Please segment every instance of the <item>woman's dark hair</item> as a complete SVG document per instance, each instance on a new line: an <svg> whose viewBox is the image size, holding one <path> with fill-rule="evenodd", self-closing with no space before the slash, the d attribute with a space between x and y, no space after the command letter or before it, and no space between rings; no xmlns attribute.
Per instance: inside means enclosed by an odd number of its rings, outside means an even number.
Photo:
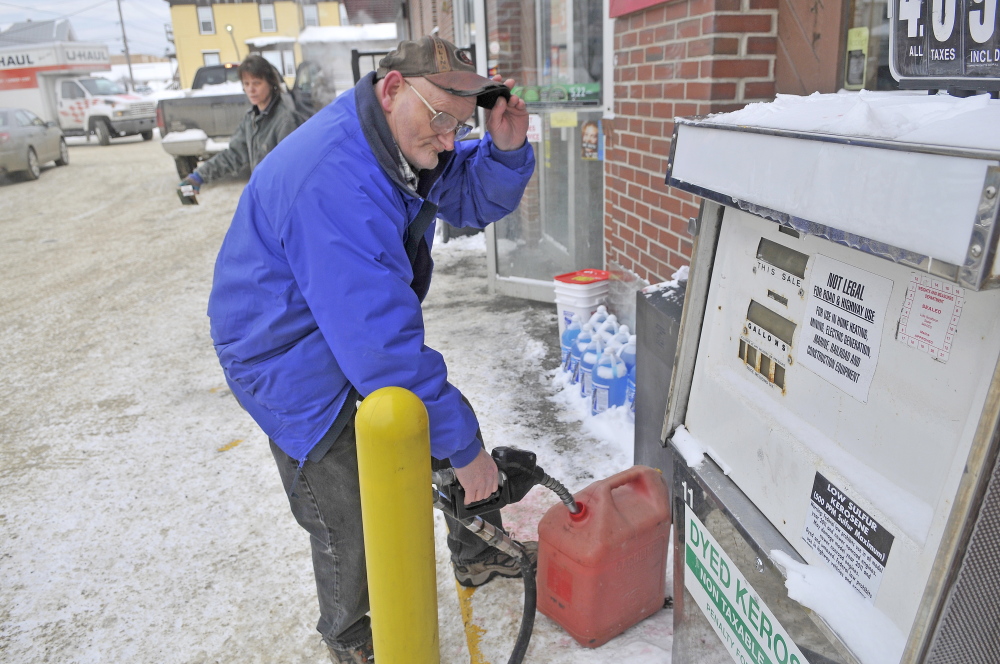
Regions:
<svg viewBox="0 0 1000 664"><path fill-rule="evenodd" d="M281 78L276 68L262 56L258 54L250 54L243 60L238 69L240 80L246 75L265 80L275 94L280 93L281 85Z"/></svg>

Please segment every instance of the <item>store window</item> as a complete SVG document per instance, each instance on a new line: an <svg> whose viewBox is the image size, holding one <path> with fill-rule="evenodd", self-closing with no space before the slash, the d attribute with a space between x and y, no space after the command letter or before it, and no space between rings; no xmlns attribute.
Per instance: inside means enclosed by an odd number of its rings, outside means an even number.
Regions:
<svg viewBox="0 0 1000 664"><path fill-rule="evenodd" d="M849 90L898 90L898 84L892 76L889 65L889 39L890 23L887 17L887 0L851 0L848 10L847 32L845 38L845 64L842 76L842 87Z"/></svg>
<svg viewBox="0 0 1000 664"><path fill-rule="evenodd" d="M262 32L275 32L277 29L276 25L275 10L273 4L260 4L259 6L260 27Z"/></svg>
<svg viewBox="0 0 1000 664"><path fill-rule="evenodd" d="M282 70L283 76L295 76L296 71L294 51L290 50L281 50L282 58Z"/></svg>
<svg viewBox="0 0 1000 664"><path fill-rule="evenodd" d="M303 5L302 10L303 10L304 26L319 26L318 7L315 5Z"/></svg>
<svg viewBox="0 0 1000 664"><path fill-rule="evenodd" d="M603 226L604 204L603 169L603 21L601 0L516 0L497 3L497 25L490 24L488 46L490 71L515 78L518 84L514 91L527 101L531 124L529 135L536 157L536 169L519 209L495 225L497 277L534 280L540 292L551 293L552 276L582 268L603 268Z"/></svg>
<svg viewBox="0 0 1000 664"><path fill-rule="evenodd" d="M215 28L213 10L211 6L200 6L196 8L200 34L215 34Z"/></svg>

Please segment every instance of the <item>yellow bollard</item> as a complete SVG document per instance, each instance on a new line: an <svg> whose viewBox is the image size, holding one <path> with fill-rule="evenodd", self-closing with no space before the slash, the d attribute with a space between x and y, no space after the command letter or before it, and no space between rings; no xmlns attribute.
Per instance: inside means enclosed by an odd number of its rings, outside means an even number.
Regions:
<svg viewBox="0 0 1000 664"><path fill-rule="evenodd" d="M404 388L388 387L377 390L364 400L356 415L356 429L362 510L372 623L374 651L380 664L440 664L439 645L428 416L424 405L416 395Z"/></svg>

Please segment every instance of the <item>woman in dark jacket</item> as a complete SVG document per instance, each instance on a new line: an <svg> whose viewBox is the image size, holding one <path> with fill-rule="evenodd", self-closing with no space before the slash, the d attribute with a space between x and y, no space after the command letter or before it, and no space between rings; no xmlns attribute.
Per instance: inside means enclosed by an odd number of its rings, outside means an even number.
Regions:
<svg viewBox="0 0 1000 664"><path fill-rule="evenodd" d="M183 180L179 186L191 185L197 193L202 184L228 176L249 175L271 150L299 125L292 99L281 93L281 81L277 70L260 55L251 54L241 64L238 69L244 91L252 105L231 138L227 149L217 154L201 165Z"/></svg>

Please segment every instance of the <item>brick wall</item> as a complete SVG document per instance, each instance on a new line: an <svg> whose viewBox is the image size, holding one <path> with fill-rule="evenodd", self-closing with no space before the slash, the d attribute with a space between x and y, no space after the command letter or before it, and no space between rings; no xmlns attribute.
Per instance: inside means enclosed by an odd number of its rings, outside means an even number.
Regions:
<svg viewBox="0 0 1000 664"><path fill-rule="evenodd" d="M674 271L689 262L693 244L687 233L688 219L698 214L699 198L664 185L673 127L673 118L734 110L751 102L773 100L778 0L675 0L616 18L615 29L615 119L604 121L606 138L605 263L614 262L652 283L668 280Z"/></svg>

